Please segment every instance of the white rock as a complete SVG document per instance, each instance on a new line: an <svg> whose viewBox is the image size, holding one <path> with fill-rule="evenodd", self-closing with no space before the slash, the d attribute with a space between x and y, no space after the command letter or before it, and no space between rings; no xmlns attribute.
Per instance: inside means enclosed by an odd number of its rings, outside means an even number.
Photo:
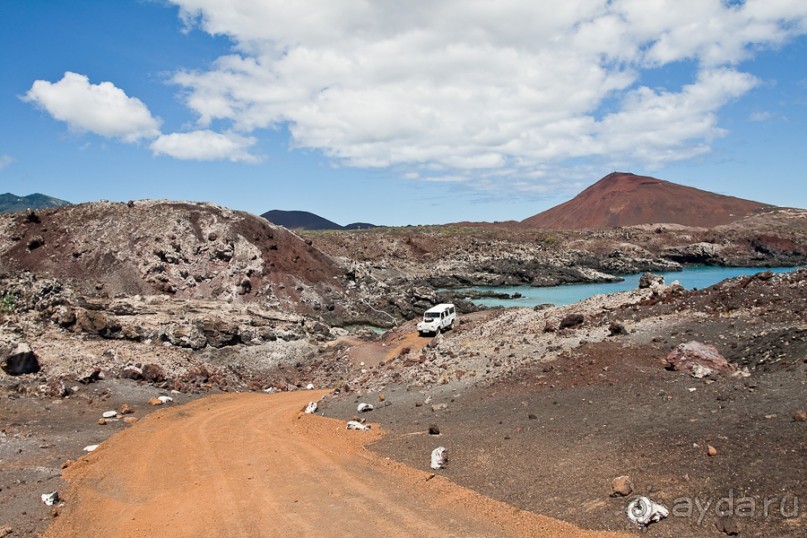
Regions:
<svg viewBox="0 0 807 538"><path fill-rule="evenodd" d="M41 497L42 502L48 506L52 506L57 503L58 503L60 499L57 491L55 491L50 493L42 494Z"/></svg>
<svg viewBox="0 0 807 538"><path fill-rule="evenodd" d="M316 412L318 408L318 406L317 402L309 402L304 411L307 414L312 414Z"/></svg>
<svg viewBox="0 0 807 538"><path fill-rule="evenodd" d="M366 403L360 403L357 407L357 411L360 412L367 412L371 411L375 408L372 404Z"/></svg>
<svg viewBox="0 0 807 538"><path fill-rule="evenodd" d="M158 396L157 399L164 403L163 404L171 402L173 402L173 398L172 398L168 396Z"/></svg>
<svg viewBox="0 0 807 538"><path fill-rule="evenodd" d="M100 446L97 444L93 444L95 445L91 445L85 446L83 450L87 452L91 452L97 449Z"/></svg>
<svg viewBox="0 0 807 538"><path fill-rule="evenodd" d="M431 468L436 470L441 468L447 463L448 459L447 454L447 449L441 446L433 450L431 454Z"/></svg>
<svg viewBox="0 0 807 538"><path fill-rule="evenodd" d="M710 375L714 373L714 370L708 367L697 364L693 364L691 374L693 378L700 379Z"/></svg>
<svg viewBox="0 0 807 538"><path fill-rule="evenodd" d="M113 418L117 416L117 411L113 411L115 410L111 411L107 411L102 414L102 417L105 418Z"/></svg>
<svg viewBox="0 0 807 538"><path fill-rule="evenodd" d="M306 386L307 391L308 390L313 390L315 388L314 384L310 383Z"/></svg>
<svg viewBox="0 0 807 538"><path fill-rule="evenodd" d="M627 516L629 520L643 527L649 525L650 523L657 522L669 515L669 511L665 506L655 502L648 498L643 496L639 496L631 501L627 507Z"/></svg>
<svg viewBox="0 0 807 538"><path fill-rule="evenodd" d="M363 424L357 421L347 421L347 429L352 430L367 431L371 429L370 425Z"/></svg>

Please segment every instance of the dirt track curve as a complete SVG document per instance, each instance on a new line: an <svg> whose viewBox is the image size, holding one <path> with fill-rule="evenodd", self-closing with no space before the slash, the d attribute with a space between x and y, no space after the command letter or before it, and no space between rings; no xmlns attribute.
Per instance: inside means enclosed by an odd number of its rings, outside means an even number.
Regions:
<svg viewBox="0 0 807 538"><path fill-rule="evenodd" d="M71 484L65 494L66 506L45 533L46 537L138 536L566 536L615 536L611 534L587 532L553 519L518 510L462 488L444 479L379 457L363 447L381 435L377 428L370 432L346 431L342 422L300 413L305 404L327 393L310 391L275 394L236 394L212 396L178 407L156 411L70 466L65 473ZM424 454L425 470L429 454Z"/></svg>

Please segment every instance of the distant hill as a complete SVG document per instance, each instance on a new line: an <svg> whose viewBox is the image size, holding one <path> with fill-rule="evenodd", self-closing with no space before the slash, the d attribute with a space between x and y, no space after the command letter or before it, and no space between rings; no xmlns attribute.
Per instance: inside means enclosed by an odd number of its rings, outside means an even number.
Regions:
<svg viewBox="0 0 807 538"><path fill-rule="evenodd" d="M629 173L613 172L568 201L522 221L522 226L558 229L608 228L657 223L672 223L689 226L709 228L733 222L773 206L729 196L721 195L646 176L639 176Z"/></svg>
<svg viewBox="0 0 807 538"><path fill-rule="evenodd" d="M31 194L26 196L18 196L11 193L0 194L0 213L20 212L29 209L36 209L71 205L70 202L51 197L38 193Z"/></svg>
<svg viewBox="0 0 807 538"><path fill-rule="evenodd" d="M334 222L307 211L295 211L273 210L260 215L274 224L283 226L289 229L316 230L353 230L375 228L373 224L357 222L342 226Z"/></svg>
<svg viewBox="0 0 807 538"><path fill-rule="evenodd" d="M366 229L379 228L375 225L370 223L359 222L355 222L357 223L352 223L347 225L342 228L345 230L357 230Z"/></svg>

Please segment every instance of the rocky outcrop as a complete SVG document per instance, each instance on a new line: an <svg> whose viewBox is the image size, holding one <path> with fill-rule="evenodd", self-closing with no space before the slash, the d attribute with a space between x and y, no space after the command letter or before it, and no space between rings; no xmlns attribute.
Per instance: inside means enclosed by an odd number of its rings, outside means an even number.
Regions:
<svg viewBox="0 0 807 538"><path fill-rule="evenodd" d="M663 256L669 259L677 262L686 264L709 265L720 265L725 263L721 253L722 250L720 246L709 242L700 242L687 245L669 247L662 252Z"/></svg>
<svg viewBox="0 0 807 538"><path fill-rule="evenodd" d="M213 204L158 201L138 201L126 204L101 202L38 211L35 221L22 214L0 215L0 271L15 274L28 270L39 278L55 278L68 283L79 294L91 297L114 297L118 295L149 295L164 294L181 299L212 299L230 302L254 302L267 303L283 310L316 315L332 322L350 317L350 295L345 288L345 271L340 265L308 241L255 215L230 210ZM104 320L83 318L78 322L92 331Z"/></svg>

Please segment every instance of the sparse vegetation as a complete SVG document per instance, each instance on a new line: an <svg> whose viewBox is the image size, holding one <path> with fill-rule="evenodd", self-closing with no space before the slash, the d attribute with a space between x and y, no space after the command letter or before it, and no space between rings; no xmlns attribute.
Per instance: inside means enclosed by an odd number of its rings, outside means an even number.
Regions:
<svg viewBox="0 0 807 538"><path fill-rule="evenodd" d="M5 293L0 301L0 313L5 314L12 314L16 312L16 308L17 298L14 294L10 293Z"/></svg>

